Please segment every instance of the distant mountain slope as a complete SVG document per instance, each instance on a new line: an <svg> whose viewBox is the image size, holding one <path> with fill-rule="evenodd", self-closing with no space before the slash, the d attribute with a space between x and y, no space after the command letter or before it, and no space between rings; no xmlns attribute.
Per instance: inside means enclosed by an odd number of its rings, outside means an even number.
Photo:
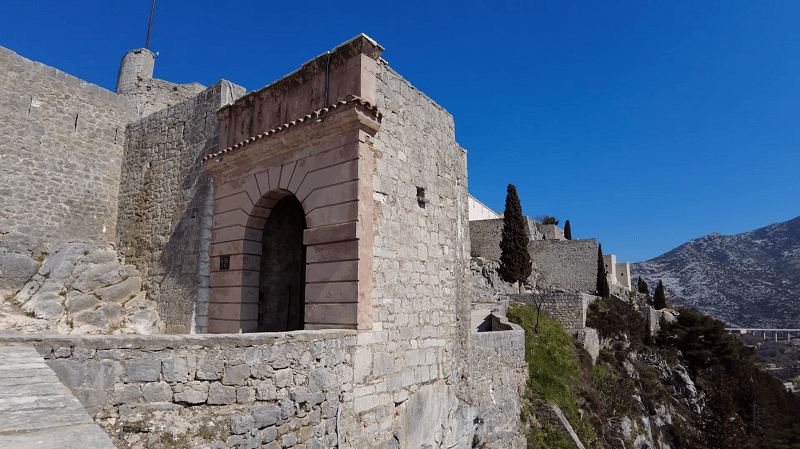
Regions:
<svg viewBox="0 0 800 449"><path fill-rule="evenodd" d="M800 217L734 236L726 236L715 233L688 242L656 258L631 265L631 278L634 283L641 274L653 291L659 279L663 278L668 294L688 306L727 322L733 327L782 328L800 328Z"/></svg>

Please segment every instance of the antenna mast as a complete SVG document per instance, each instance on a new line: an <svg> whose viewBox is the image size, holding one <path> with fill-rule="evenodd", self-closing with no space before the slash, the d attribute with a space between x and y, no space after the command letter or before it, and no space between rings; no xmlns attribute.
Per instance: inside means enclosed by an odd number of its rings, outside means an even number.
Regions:
<svg viewBox="0 0 800 449"><path fill-rule="evenodd" d="M150 30L151 30L153 15L156 0L153 0L151 11L150 21L149 23L147 37L146 44L145 48L147 49L149 46Z"/></svg>

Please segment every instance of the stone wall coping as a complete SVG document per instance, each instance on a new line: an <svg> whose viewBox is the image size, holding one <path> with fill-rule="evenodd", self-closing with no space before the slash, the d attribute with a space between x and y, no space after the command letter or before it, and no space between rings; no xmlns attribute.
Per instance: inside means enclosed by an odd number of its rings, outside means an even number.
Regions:
<svg viewBox="0 0 800 449"><path fill-rule="evenodd" d="M87 92L107 100L112 101L136 110L136 105L124 97L117 94L100 86L80 79L55 68L42 63L28 59L7 48L0 46L0 57L11 59L16 63L24 66L28 69L57 80L63 82L68 85L81 88Z"/></svg>
<svg viewBox="0 0 800 449"><path fill-rule="evenodd" d="M485 332L471 331L471 337L474 339L505 339L510 338L515 335L520 334L524 335L524 329L518 325L511 323L503 323L513 327L510 329L506 329L498 331L491 331Z"/></svg>
<svg viewBox="0 0 800 449"><path fill-rule="evenodd" d="M106 349L137 349L147 347L178 348L194 346L209 347L221 346L230 347L285 344L295 342L303 342L342 339L351 339L354 347L356 343L357 330L304 330L298 331L275 333L217 334L163 335L106 335L74 336L42 334L24 334L0 335L0 346L75 346L87 348Z"/></svg>
<svg viewBox="0 0 800 449"><path fill-rule="evenodd" d="M596 244L597 238L589 238L587 239L558 240L554 239L538 240L530 241L529 244L550 244L552 245L563 244L587 243L591 242Z"/></svg>

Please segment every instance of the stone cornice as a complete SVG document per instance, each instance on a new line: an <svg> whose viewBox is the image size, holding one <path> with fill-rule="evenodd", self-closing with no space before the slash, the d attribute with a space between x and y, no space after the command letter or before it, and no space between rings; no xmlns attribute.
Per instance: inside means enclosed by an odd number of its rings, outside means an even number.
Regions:
<svg viewBox="0 0 800 449"><path fill-rule="evenodd" d="M339 102L329 107L318 110L271 130L245 140L217 153L209 154L203 158L204 167L213 175L233 170L237 168L223 162L225 157L237 154L262 142L268 145L274 140L269 137L281 135L279 143L284 149L280 153L270 154L270 156L278 156L289 151L295 142L299 142L303 145L313 145L315 141L319 141L336 134L343 134L354 129L361 129L374 135L381 127L382 114L376 106L359 97L351 95L348 99ZM287 131L304 129L302 136L292 133L292 138L286 135Z"/></svg>

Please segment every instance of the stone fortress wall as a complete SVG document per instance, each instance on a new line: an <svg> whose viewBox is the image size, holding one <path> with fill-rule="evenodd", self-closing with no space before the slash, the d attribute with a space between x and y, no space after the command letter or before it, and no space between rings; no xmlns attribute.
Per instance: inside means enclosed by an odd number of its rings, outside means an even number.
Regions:
<svg viewBox="0 0 800 449"><path fill-rule="evenodd" d="M503 222L502 218L488 219L471 220L469 223L469 231L472 257L481 257L495 261L499 261L501 253L499 244L502 236ZM524 217L525 221L525 231L530 241L542 241L545 237L539 229L540 224L528 217Z"/></svg>
<svg viewBox="0 0 800 449"><path fill-rule="evenodd" d="M537 276L537 287L544 289L558 289L588 293L593 293L596 287L597 265L597 239L576 239L574 240L545 240L529 242L529 252L534 265Z"/></svg>
<svg viewBox="0 0 800 449"><path fill-rule="evenodd" d="M118 207L117 200L127 124L139 118L135 104L111 92L53 68L24 58L10 50L0 47L0 179L0 248L31 257L37 257L44 252L53 253L66 241L114 243L115 239Z"/></svg>
<svg viewBox="0 0 800 449"><path fill-rule="evenodd" d="M524 366L523 340L520 329L481 334L469 330L470 287L467 279L469 246L466 153L455 141L453 117L379 59L374 72L363 74L374 90L373 99L384 118L380 131L365 142L372 150L372 231L374 235L371 329L356 331L305 331L242 336L64 337L9 337L3 342L35 345L88 409L101 417L170 404L207 404L273 402L251 414L261 434L276 434L285 448L313 439L332 448L332 404L337 404L336 426L341 426L342 447L419 447L423 445L468 447L476 434L481 442L511 448L519 422L519 389ZM72 171L60 171L57 160L45 177L63 176L63 184L83 183L88 196L79 206L89 208L106 207L98 223L105 225L106 233L98 233L82 213L52 216L41 224L62 227L55 233L32 231L26 217L3 217L2 249L13 250L9 235L22 242L41 234L50 254L59 248L58 235L66 239L97 238L120 247L120 255L140 265L148 292L157 302L170 332L204 332L206 315L213 188L199 161L207 154L234 143L220 128L214 111L244 94L240 88L224 81L178 103L148 86L149 61L132 61L133 75L120 83L127 99L2 50L0 63L11 64L0 76L32 77L17 88L18 79L3 83L3 99L28 91L47 91L49 83L69 92L68 105L85 95L82 108L106 112L92 123L63 139L81 151L86 165L106 163L102 176L85 177L85 166L67 165ZM5 185L29 186L37 173L26 173L24 165L48 152L40 148L24 159L25 150L10 149L3 154ZM1 129L13 144L34 136L66 133L62 117L28 122L28 136L17 137L18 127ZM75 198L76 192L48 190L41 196L47 200L63 192L65 202ZM116 143L106 127L114 124ZM26 103L35 112L43 103ZM54 79L39 80L38 70ZM109 137L111 144L93 141Z"/></svg>
<svg viewBox="0 0 800 449"><path fill-rule="evenodd" d="M534 268L536 287L542 289L558 289L590 293L595 291L596 284L597 262L597 239L565 240L562 232L553 225L541 225L526 216L526 233L529 237L529 251ZM471 248L471 256L484 258L496 262L500 260L500 243L503 225L503 219L469 221Z"/></svg>
<svg viewBox="0 0 800 449"><path fill-rule="evenodd" d="M202 168L201 159L219 148L220 126L216 112L221 106L244 94L244 88L223 80L189 99L154 113L130 124L125 134L126 142L121 174L117 236L120 252L141 271L147 284L150 298L158 303L160 315L166 324L168 333L203 333L207 331L210 236L214 197L211 176Z"/></svg>
<svg viewBox="0 0 800 449"><path fill-rule="evenodd" d="M6 343L32 345L43 355L47 364L72 391L91 415L128 417L151 410L173 410L185 406L242 404L242 413L223 417L221 425L229 425L232 435L243 435L255 428L259 430L259 440L265 444L277 441L281 447L294 447L298 444L332 448L337 445L337 415L358 393L353 381L353 363L357 340L356 331L325 330L288 333L173 336L88 336L84 337L14 336L6 338ZM343 429L345 434L358 430L359 424L352 422ZM341 447L365 447L355 444Z"/></svg>

